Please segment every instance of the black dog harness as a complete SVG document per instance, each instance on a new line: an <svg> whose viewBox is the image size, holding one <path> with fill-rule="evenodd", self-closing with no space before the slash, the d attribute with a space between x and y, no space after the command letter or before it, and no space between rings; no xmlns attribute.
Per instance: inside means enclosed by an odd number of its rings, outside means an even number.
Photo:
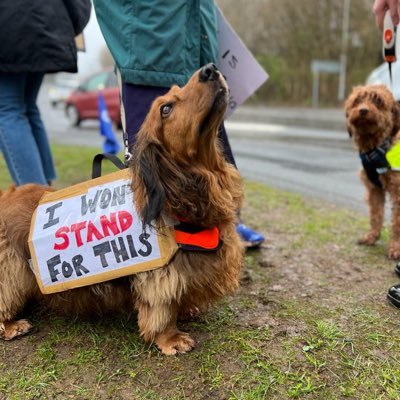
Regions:
<svg viewBox="0 0 400 400"><path fill-rule="evenodd" d="M389 139L385 139L385 140L381 146L376 147L368 152L360 152L359 155L364 169L370 182L379 188L383 187L381 182L378 176L385 174L391 168L389 163L386 158L386 152L390 149L391 145Z"/></svg>

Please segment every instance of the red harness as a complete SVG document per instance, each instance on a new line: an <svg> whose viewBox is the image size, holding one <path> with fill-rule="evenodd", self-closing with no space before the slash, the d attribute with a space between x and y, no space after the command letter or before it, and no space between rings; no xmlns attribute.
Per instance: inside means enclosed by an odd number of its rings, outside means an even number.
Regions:
<svg viewBox="0 0 400 400"><path fill-rule="evenodd" d="M222 243L219 236L219 229L216 227L206 229L198 225L191 224L179 218L179 223L175 227L175 237L180 249L190 251L204 251L208 252L217 251L221 247Z"/></svg>

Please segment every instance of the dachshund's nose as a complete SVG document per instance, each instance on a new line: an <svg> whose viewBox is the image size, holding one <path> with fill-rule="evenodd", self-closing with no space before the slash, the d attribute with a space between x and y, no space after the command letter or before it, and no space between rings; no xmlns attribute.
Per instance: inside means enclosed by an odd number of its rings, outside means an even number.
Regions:
<svg viewBox="0 0 400 400"><path fill-rule="evenodd" d="M360 108L359 111L360 116L366 116L368 113L368 108Z"/></svg>
<svg viewBox="0 0 400 400"><path fill-rule="evenodd" d="M213 63L209 63L202 67L199 74L199 81L201 82L212 81L217 80L219 76L219 72L217 68Z"/></svg>

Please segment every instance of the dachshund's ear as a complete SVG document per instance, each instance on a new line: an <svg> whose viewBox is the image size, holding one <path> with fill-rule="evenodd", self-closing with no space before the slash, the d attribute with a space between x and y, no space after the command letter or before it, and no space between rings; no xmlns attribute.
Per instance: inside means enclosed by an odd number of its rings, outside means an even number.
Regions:
<svg viewBox="0 0 400 400"><path fill-rule="evenodd" d="M395 102L394 106L392 110L393 118L393 123L392 136L395 136L400 129L400 106L399 102Z"/></svg>
<svg viewBox="0 0 400 400"><path fill-rule="evenodd" d="M134 152L134 158L132 163L133 177L133 186L136 206L138 212L142 219L143 227L150 225L153 220L158 218L163 210L166 198L166 194L162 182L160 166L160 160L162 157L162 149L160 145L155 143L150 142L140 148L136 148Z"/></svg>

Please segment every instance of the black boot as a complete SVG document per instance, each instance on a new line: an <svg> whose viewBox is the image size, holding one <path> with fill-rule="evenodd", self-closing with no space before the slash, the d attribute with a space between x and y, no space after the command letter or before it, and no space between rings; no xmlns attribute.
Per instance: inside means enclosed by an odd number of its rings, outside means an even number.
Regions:
<svg viewBox="0 0 400 400"><path fill-rule="evenodd" d="M390 303L396 307L400 308L400 284L399 284L392 286L388 291L387 298Z"/></svg>

